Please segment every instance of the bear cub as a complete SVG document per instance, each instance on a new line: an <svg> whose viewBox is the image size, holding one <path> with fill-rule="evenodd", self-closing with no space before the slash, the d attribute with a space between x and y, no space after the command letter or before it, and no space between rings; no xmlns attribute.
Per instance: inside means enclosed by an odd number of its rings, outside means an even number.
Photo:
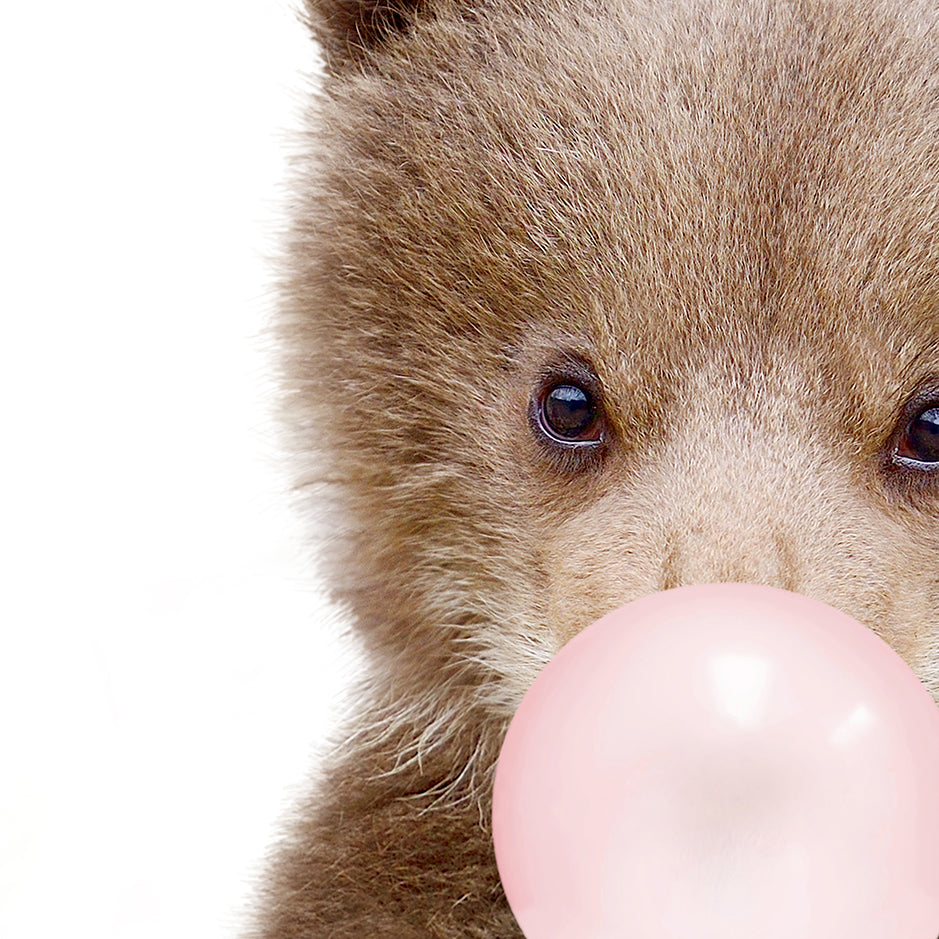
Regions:
<svg viewBox="0 0 939 939"><path fill-rule="evenodd" d="M915 0L309 0L305 16L326 61L322 89L309 103L305 154L297 169L278 324L283 360L285 415L296 441L298 492L336 527L324 561L332 592L361 638L368 664L355 714L277 853L255 934L258 939L506 939L520 936L495 872L488 821L493 768L507 723L539 670L568 639L610 610L648 593L693 583L737 581L776 586L823 600L860 620L890 643L939 699L939 2Z"/></svg>

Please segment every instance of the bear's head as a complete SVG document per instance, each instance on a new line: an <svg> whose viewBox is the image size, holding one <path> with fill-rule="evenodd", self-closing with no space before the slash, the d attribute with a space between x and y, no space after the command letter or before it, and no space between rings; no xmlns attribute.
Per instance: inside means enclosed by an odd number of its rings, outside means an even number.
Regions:
<svg viewBox="0 0 939 939"><path fill-rule="evenodd" d="M315 0L307 14L325 53L326 75L309 113L312 132L298 167L281 318L287 411L298 444L298 488L329 509L337 534L325 551L326 574L366 643L376 718L406 766L445 740L467 739L451 782L489 766L500 731L539 670L566 640L609 610L645 594L692 582L741 581L773 585L818 598L856 617L887 640L939 697L939 20L934 4L880 0L707 0L419 0Z"/></svg>

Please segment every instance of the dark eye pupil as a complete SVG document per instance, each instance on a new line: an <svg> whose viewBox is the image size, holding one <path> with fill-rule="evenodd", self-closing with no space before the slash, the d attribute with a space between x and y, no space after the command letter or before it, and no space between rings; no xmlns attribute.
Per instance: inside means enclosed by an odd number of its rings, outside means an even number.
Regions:
<svg viewBox="0 0 939 939"><path fill-rule="evenodd" d="M939 463L939 407L931 407L923 412L910 423L907 435L905 450L907 455L919 461L927 463Z"/></svg>
<svg viewBox="0 0 939 939"><path fill-rule="evenodd" d="M589 436L596 416L594 403L590 394L578 385L562 384L551 389L544 398L543 409L544 421L551 432L564 439L575 440Z"/></svg>

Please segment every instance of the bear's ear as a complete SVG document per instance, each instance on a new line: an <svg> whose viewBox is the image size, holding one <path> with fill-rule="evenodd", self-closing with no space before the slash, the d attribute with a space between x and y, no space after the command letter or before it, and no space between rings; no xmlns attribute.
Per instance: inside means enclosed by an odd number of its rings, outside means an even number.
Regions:
<svg viewBox="0 0 939 939"><path fill-rule="evenodd" d="M358 61L370 51L382 44L390 36L404 32L415 15L425 7L425 0L305 0L305 21L323 50L327 71L333 74L342 71L345 66Z"/></svg>

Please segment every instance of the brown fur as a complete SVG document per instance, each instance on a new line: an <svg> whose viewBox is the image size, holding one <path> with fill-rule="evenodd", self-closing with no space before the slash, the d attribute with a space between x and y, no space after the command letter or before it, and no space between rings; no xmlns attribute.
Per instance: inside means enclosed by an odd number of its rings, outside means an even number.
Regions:
<svg viewBox="0 0 939 939"><path fill-rule="evenodd" d="M776 585L824 600L861 620L893 645L939 698L939 474L903 469L889 460L905 404L917 393L939 394L939 4L914 0L432 0L388 5L365 0L312 0L308 18L328 57L325 87L310 109L310 145L299 175L281 321L289 415L301 456L298 486L331 506L341 533L329 547L329 581L364 641L370 665L358 712L276 859L257 936L269 939L519 937L500 889L489 843L488 802L492 767L506 723L539 669L568 638L612 608L649 592L695 582L746 581ZM601 388L611 436L600 454L581 459L545 445L528 422L529 402L540 383L571 368L592 370Z"/></svg>

